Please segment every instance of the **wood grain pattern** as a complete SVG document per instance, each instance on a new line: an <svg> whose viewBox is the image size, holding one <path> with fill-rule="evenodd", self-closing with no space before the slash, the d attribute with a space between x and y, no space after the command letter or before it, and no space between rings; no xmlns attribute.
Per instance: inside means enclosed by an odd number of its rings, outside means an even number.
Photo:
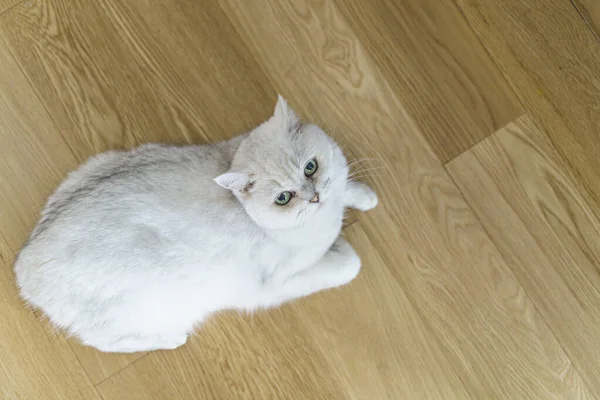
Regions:
<svg viewBox="0 0 600 400"><path fill-rule="evenodd" d="M593 0L570 0L573 4L584 20L588 25L591 29L600 43L600 4Z"/></svg>
<svg viewBox="0 0 600 400"><path fill-rule="evenodd" d="M30 310L24 307L18 296L11 267L15 252L25 238L34 221L37 199L50 193L54 181L65 169L75 167L75 160L68 147L58 136L51 120L4 45L0 41L0 63L2 70L0 77L0 119L2 126L0 139L0 240L0 398L9 400L28 399L100 399L65 339L45 328Z"/></svg>
<svg viewBox="0 0 600 400"><path fill-rule="evenodd" d="M550 0L507 2L492 0L455 0L463 11L466 18L491 54L534 121L544 130L557 150L593 198L596 206L600 206L600 182L597 177L600 169L600 143L597 132L600 125L600 99L598 95L600 87L600 43L570 1L554 1Z"/></svg>
<svg viewBox="0 0 600 400"><path fill-rule="evenodd" d="M438 2L379 0L365 2L346 0L336 0L339 8L396 95L413 118L437 155L444 162L448 161L524 113L522 107L479 41L452 2L444 1Z"/></svg>
<svg viewBox="0 0 600 400"><path fill-rule="evenodd" d="M214 140L232 135L251 124L256 124L267 115L257 106L271 101L274 95L246 49L238 45L239 41L223 13L210 3L201 6L179 1L163 2L159 5L148 1L128 2L107 1L101 2L74 2L66 0L40 0L22 3L1 19L0 31L59 128L65 132L78 132L64 137L80 160L108 148L130 147L138 143L159 140L181 142ZM228 118L232 109L241 110L236 119ZM245 70L253 70L253 79L245 79Z"/></svg>
<svg viewBox="0 0 600 400"><path fill-rule="evenodd" d="M373 245L360 222L348 229L345 233L362 257L365 266L360 277L352 286L342 289L344 294L331 294L308 299L305 303L293 305L304 324L330 364L330 368L335 370L344 387L350 388L352 397L357 399L372 398L382 399L443 398L471 399L459 377L452 369L452 364L446 361L439 345L399 284L379 254L378 246ZM341 300L335 301L334 296Z"/></svg>
<svg viewBox="0 0 600 400"><path fill-rule="evenodd" d="M335 372L331 371L295 316L286 309L248 317L227 313L207 323L197 337L190 339L185 347L171 352L153 352L98 386L104 398L117 400L122 399L221 399L233 398L238 399L317 398L346 399L346 389L339 384ZM315 371L328 372L316 375Z"/></svg>
<svg viewBox="0 0 600 400"><path fill-rule="evenodd" d="M0 14L1 14L7 11L19 3L22 0L0 0Z"/></svg>
<svg viewBox="0 0 600 400"><path fill-rule="evenodd" d="M591 367L600 358L600 348L596 345L600 332L600 311L597 306L600 301L600 240L600 221L586 194L569 170L565 161L527 116L513 123L448 164L448 169L469 202L503 254L538 309L559 340L570 360L562 366L566 369L579 369L586 382L596 393L600 393L600 370ZM575 331L572 327L587 327Z"/></svg>

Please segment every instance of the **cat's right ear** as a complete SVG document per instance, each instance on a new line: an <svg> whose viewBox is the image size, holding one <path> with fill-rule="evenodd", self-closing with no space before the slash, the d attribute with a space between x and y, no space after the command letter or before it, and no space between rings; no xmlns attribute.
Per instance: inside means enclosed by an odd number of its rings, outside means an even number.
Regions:
<svg viewBox="0 0 600 400"><path fill-rule="evenodd" d="M254 183L250 175L245 173L235 172L227 172L213 179L215 182L224 188L234 191L242 192L245 191L249 191Z"/></svg>
<svg viewBox="0 0 600 400"><path fill-rule="evenodd" d="M286 131L290 131L294 129L299 123L299 118L294 111L288 104L286 100L280 95L278 95L278 99L275 108L273 117L280 128L281 127Z"/></svg>

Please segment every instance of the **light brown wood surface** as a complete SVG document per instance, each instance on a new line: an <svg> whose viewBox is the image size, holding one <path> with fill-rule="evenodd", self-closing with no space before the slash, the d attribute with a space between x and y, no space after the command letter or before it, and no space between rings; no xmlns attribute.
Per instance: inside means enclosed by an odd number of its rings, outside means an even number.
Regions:
<svg viewBox="0 0 600 400"><path fill-rule="evenodd" d="M578 11L584 20L590 27L594 33L598 40L600 40L600 4L593 0L571 0Z"/></svg>
<svg viewBox="0 0 600 400"><path fill-rule="evenodd" d="M0 119L2 125L0 142L0 255L0 399L100 399L95 389L66 340L49 329L28 309L24 308L17 295L11 267L15 252L25 239L33 223L40 199L50 194L54 183L60 179L63 173L76 166L76 161L54 126L51 119L5 46L0 43L0 64L2 68L0 75Z"/></svg>
<svg viewBox="0 0 600 400"><path fill-rule="evenodd" d="M600 143L598 136L600 100L598 93L600 86L599 67L600 63L599 40L571 1L538 0L534 1L456 0L467 19L507 79L532 118L543 130L595 200L595 207L600 206L600 181L597 173L600 169ZM590 5L594 2L581 2Z"/></svg>
<svg viewBox="0 0 600 400"><path fill-rule="evenodd" d="M521 105L475 35L451 1L393 0L355 1L338 0L337 4L354 32L364 45L370 57L379 68L398 98L411 114L422 134L442 161L448 161L509 122L523 112Z"/></svg>
<svg viewBox="0 0 600 400"><path fill-rule="evenodd" d="M486 229L520 281L539 312L554 332L568 358L564 360L564 371L579 369L585 381L596 393L600 392L597 372L585 367L595 364L600 355L597 339L600 335L600 310L597 306L600 302L600 242L596 239L600 234L600 222L584 191L570 172L565 161L535 124L526 116L509 125L448 164L450 173ZM578 326L583 329L572 329Z"/></svg>
<svg viewBox="0 0 600 400"><path fill-rule="evenodd" d="M0 399L6 399L512 399L600 399L600 311L600 196L598 122L600 91L600 44L594 31L600 20L595 2L582 0L500 2L495 0L416 1L278 0L196 2L184 0L147 1L0 0L0 381ZM354 213L356 222L344 231L363 259L363 270L353 284L250 316L226 311L207 322L185 346L174 351L127 355L105 355L51 330L38 313L30 312L18 299L11 269L14 257L33 225L45 200L65 174L90 155L111 148L127 148L149 141L204 143L227 139L253 126L270 115L278 92L306 119L318 123L340 142L352 158L370 158L361 174L380 194L381 206L366 214Z"/></svg>
<svg viewBox="0 0 600 400"><path fill-rule="evenodd" d="M19 0L0 0L0 14L3 13L8 10L12 7L16 5L21 1Z"/></svg>

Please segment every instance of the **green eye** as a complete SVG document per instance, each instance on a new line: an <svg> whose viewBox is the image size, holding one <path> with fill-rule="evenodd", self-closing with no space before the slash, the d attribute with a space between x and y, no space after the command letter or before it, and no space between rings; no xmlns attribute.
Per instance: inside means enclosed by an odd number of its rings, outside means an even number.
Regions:
<svg viewBox="0 0 600 400"><path fill-rule="evenodd" d="M292 197L292 193L288 191L286 191L279 194L279 196L275 199L275 203L279 205L285 205L289 203Z"/></svg>
<svg viewBox="0 0 600 400"><path fill-rule="evenodd" d="M305 165L304 172L305 176L309 177L316 173L318 169L318 164L316 160L317 159L312 159Z"/></svg>

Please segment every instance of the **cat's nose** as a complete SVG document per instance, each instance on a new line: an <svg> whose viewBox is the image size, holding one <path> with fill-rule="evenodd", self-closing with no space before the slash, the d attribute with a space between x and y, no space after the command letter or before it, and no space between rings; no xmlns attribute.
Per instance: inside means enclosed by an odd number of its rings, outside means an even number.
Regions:
<svg viewBox="0 0 600 400"><path fill-rule="evenodd" d="M311 198L310 203L318 203L319 201L319 195L317 192L312 199Z"/></svg>

